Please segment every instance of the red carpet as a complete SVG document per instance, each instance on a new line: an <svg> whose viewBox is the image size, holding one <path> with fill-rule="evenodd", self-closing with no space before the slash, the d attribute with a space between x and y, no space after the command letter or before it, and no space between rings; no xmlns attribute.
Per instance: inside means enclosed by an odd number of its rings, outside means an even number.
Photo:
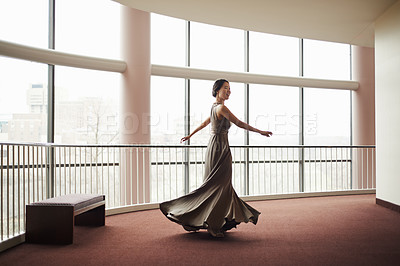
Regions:
<svg viewBox="0 0 400 266"><path fill-rule="evenodd" d="M262 213L258 225L242 224L227 233L225 238L217 239L210 237L206 231L195 233L188 233L178 225L167 220L159 210L145 211L106 217L106 226L97 228L75 227L74 244L65 246L23 244L0 254L0 265L180 265L400 265L400 214L375 204L375 195L363 195L359 196L343 196L249 202Z"/></svg>

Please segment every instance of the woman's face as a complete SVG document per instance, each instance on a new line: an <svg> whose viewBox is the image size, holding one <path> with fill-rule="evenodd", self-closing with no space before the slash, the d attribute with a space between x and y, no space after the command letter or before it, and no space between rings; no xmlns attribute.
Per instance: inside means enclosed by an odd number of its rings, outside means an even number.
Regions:
<svg viewBox="0 0 400 266"><path fill-rule="evenodd" d="M223 86L221 88L218 92L219 99L220 98L224 100L228 100L231 93L230 86L228 82L224 82Z"/></svg>

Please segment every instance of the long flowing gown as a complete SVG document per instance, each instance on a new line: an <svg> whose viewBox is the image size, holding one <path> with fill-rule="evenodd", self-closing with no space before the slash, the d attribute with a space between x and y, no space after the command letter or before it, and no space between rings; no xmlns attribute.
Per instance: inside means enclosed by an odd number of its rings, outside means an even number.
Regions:
<svg viewBox="0 0 400 266"><path fill-rule="evenodd" d="M251 222L256 224L260 213L239 198L236 193L232 185L232 157L228 141L228 131L231 124L229 120L224 117L219 121L217 117L216 110L218 103L214 103L211 109L210 122L211 120L211 135L206 152L204 182L199 188L186 195L173 200L164 202L160 204L160 209L167 218L183 226L186 231L195 231L201 229L207 229L210 234L215 236L231 229L241 222Z"/></svg>

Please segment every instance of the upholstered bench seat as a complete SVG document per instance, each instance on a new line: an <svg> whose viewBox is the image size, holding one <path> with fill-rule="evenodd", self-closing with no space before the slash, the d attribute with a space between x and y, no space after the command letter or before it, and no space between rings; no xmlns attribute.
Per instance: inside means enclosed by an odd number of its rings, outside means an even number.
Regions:
<svg viewBox="0 0 400 266"><path fill-rule="evenodd" d="M25 238L27 243L33 243L69 244L73 242L73 231L74 225L83 225L100 226L105 225L105 195L79 194L69 194L32 203L26 206L26 229Z"/></svg>

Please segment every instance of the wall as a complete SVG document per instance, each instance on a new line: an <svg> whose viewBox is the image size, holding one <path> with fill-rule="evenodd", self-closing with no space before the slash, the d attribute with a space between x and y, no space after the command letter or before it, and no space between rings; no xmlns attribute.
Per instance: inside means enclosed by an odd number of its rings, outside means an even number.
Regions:
<svg viewBox="0 0 400 266"><path fill-rule="evenodd" d="M375 26L375 56L376 90L376 143L377 147L376 152L377 199L383 200L396 205L400 205L400 0L379 17Z"/></svg>

